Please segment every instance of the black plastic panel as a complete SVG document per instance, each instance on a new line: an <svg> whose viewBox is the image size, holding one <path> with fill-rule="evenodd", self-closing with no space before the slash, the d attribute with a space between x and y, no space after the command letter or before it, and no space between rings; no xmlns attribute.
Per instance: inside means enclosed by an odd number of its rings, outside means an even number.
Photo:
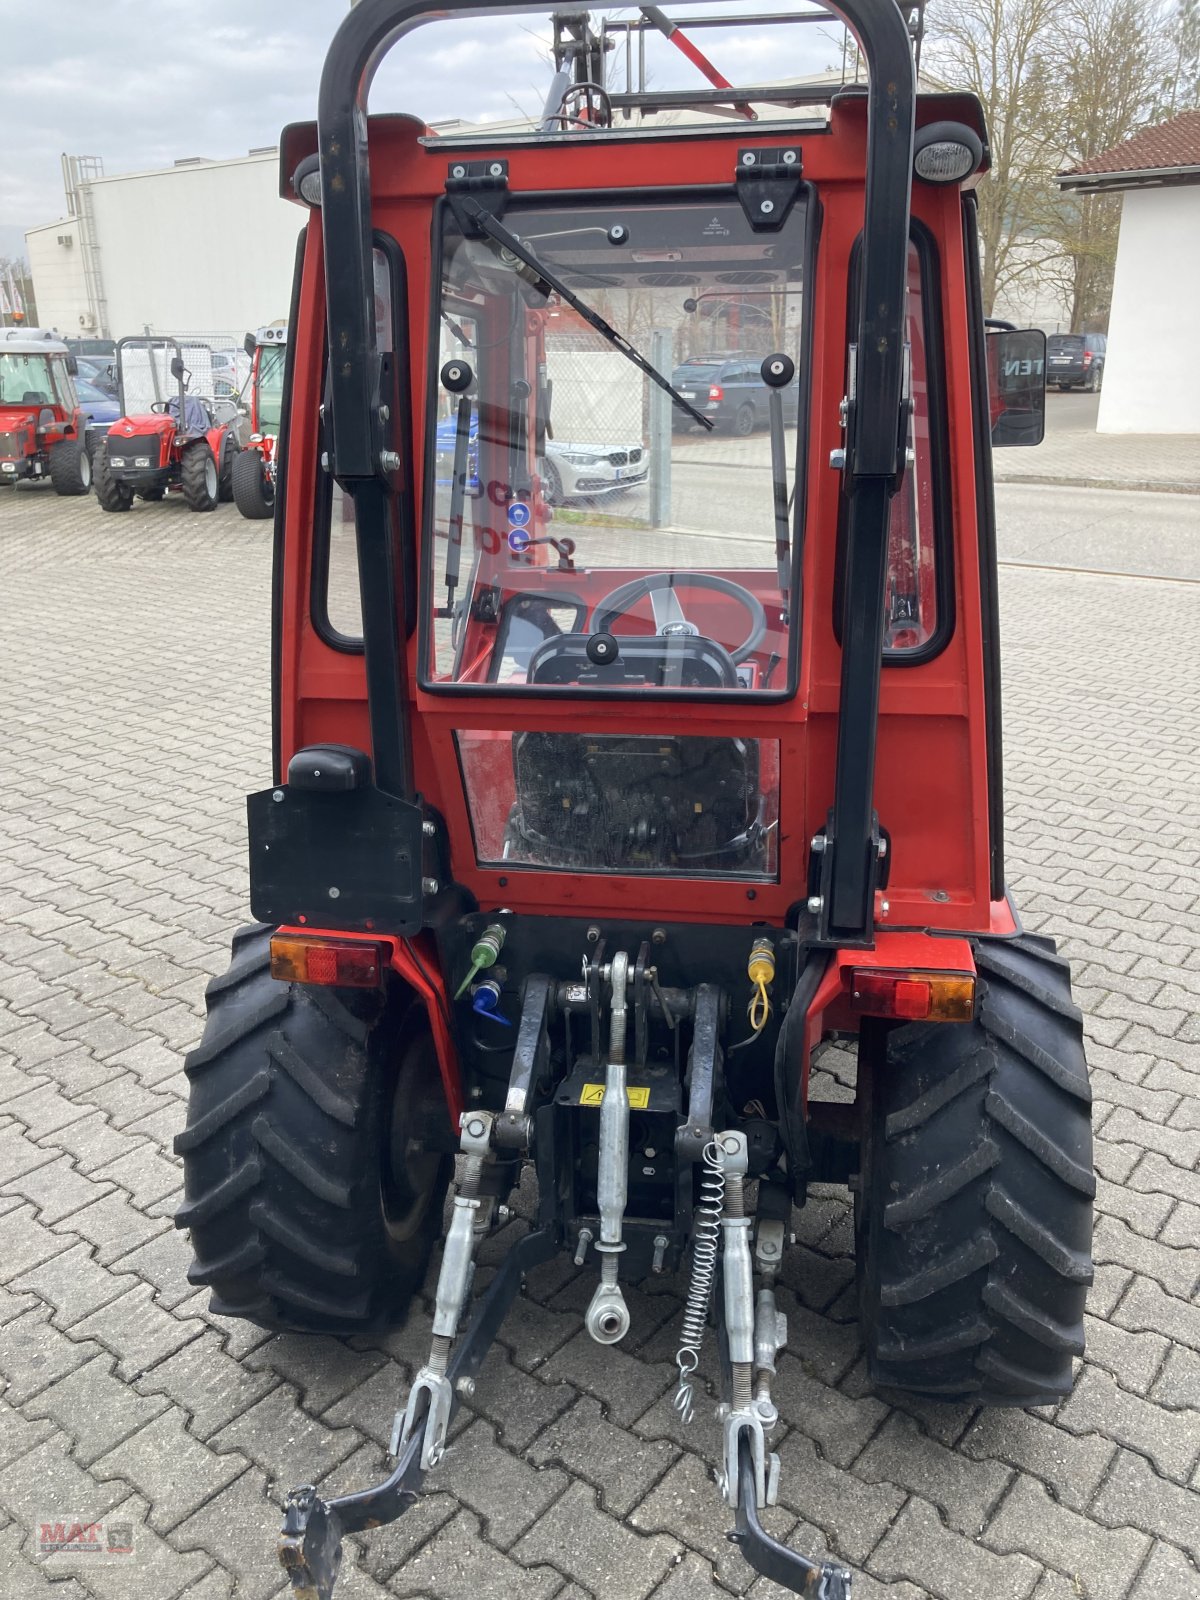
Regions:
<svg viewBox="0 0 1200 1600"><path fill-rule="evenodd" d="M371 786L339 792L302 790L285 785L251 794L247 799L250 853L251 909L255 918L270 923L413 935L422 928L422 809Z"/></svg>

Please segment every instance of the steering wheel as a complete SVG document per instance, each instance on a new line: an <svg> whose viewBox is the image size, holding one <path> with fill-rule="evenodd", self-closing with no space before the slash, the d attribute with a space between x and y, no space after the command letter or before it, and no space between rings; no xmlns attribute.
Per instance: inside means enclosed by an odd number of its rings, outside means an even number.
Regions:
<svg viewBox="0 0 1200 1600"><path fill-rule="evenodd" d="M673 634L700 635L700 630L686 619L675 592L676 587L702 588L727 596L739 602L748 615L750 626L744 641L728 654L735 665L743 662L758 648L767 630L766 612L757 597L743 586L719 575L700 572L658 572L644 575L620 585L597 603L594 612L593 633L612 633L612 625L642 599L650 598L657 635L669 637Z"/></svg>

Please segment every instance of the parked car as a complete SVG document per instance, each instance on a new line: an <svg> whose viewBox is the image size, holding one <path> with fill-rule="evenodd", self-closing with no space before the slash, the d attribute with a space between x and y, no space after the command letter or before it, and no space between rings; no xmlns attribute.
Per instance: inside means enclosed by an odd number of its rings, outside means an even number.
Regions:
<svg viewBox="0 0 1200 1600"><path fill-rule="evenodd" d="M712 418L718 428L745 437L768 422L769 391L761 376L762 357L743 353L730 356L717 355L696 357L675 368L672 375L673 387L700 412ZM797 376L783 391L784 421L789 425L797 424L799 407L799 381ZM696 424L683 409L676 405L673 409L673 429L682 432Z"/></svg>
<svg viewBox="0 0 1200 1600"><path fill-rule="evenodd" d="M648 453L640 442L623 445L573 443L547 439L543 476L546 498L552 505L583 498L605 497L628 490L648 481ZM438 483L447 484L452 476L457 424L452 415L439 423L436 436ZM467 491L472 494L480 493L478 473L478 418L473 412L469 437Z"/></svg>
<svg viewBox="0 0 1200 1600"><path fill-rule="evenodd" d="M1047 381L1064 391L1077 386L1096 393L1101 387L1106 351L1106 335L1089 333L1085 334L1053 334L1047 338Z"/></svg>
<svg viewBox="0 0 1200 1600"><path fill-rule="evenodd" d="M117 386L112 362L103 356L82 356L77 358L78 377L113 400L117 400Z"/></svg>
<svg viewBox="0 0 1200 1600"><path fill-rule="evenodd" d="M121 408L118 400L92 381L80 375L75 378L75 387L84 421L86 446L89 457L94 456L97 447L107 434L112 424L118 420L121 414Z"/></svg>

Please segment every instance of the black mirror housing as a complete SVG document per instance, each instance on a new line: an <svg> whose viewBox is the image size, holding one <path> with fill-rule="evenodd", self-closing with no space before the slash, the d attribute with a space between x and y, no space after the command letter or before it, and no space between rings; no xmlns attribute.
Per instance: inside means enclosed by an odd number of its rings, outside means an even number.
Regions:
<svg viewBox="0 0 1200 1600"><path fill-rule="evenodd" d="M990 432L993 448L1039 445L1044 438L1046 385L1045 372L1046 336L1038 329L993 329L988 330L986 341Z"/></svg>
<svg viewBox="0 0 1200 1600"><path fill-rule="evenodd" d="M74 353L69 352L66 359L67 371L72 377L77 376L79 371L77 358Z"/></svg>
<svg viewBox="0 0 1200 1600"><path fill-rule="evenodd" d="M171 376L178 380L182 380L185 375L185 368L184 363L181 357L178 355L172 358L170 365Z"/></svg>

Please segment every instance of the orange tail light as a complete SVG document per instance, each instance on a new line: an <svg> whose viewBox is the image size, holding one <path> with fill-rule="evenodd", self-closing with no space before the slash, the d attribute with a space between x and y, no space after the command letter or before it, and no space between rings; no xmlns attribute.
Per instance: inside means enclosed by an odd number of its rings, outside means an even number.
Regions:
<svg viewBox="0 0 1200 1600"><path fill-rule="evenodd" d="M271 976L281 981L344 987L374 988L380 986L386 966L384 947L369 941L341 941L308 935L276 934L271 939Z"/></svg>
<svg viewBox="0 0 1200 1600"><path fill-rule="evenodd" d="M970 974L873 968L849 969L847 980L851 1005L863 1015L902 1019L956 1022L972 1020L975 1007L976 979Z"/></svg>

